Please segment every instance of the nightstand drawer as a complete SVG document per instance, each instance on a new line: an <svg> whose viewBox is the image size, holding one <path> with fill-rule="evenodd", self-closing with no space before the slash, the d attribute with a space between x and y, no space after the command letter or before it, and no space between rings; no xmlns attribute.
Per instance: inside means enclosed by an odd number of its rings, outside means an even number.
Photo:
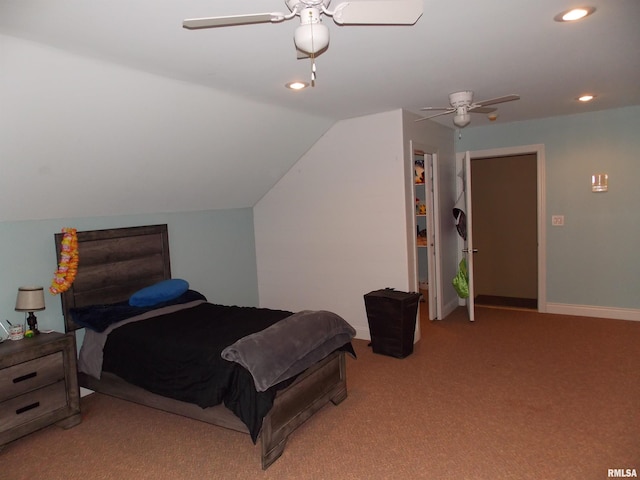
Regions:
<svg viewBox="0 0 640 480"><path fill-rule="evenodd" d="M17 364L7 368L0 370L0 402L48 385L55 383L65 378L63 353L60 351L36 359Z"/></svg>
<svg viewBox="0 0 640 480"><path fill-rule="evenodd" d="M64 380L51 385L10 399L0 403L0 431L4 431L20 425L64 407L67 405L67 394Z"/></svg>

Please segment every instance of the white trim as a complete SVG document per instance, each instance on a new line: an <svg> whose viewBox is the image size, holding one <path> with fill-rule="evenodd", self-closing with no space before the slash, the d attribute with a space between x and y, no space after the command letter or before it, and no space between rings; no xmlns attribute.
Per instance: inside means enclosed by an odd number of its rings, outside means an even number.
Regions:
<svg viewBox="0 0 640 480"><path fill-rule="evenodd" d="M538 311L542 313L548 312L548 305L546 299L546 191L546 171L545 166L546 164L544 146L543 144L528 145L475 151L470 151L471 159L506 156L510 156L530 154L536 154L537 158L537 204L538 256Z"/></svg>
<svg viewBox="0 0 640 480"><path fill-rule="evenodd" d="M443 306L442 317L441 319L444 319L460 306L460 300L458 296L456 296L453 300ZM461 304L464 305L464 303Z"/></svg>
<svg viewBox="0 0 640 480"><path fill-rule="evenodd" d="M354 326L354 328L356 331L355 339L359 339L371 341L371 337L370 328L368 323L366 328L362 327Z"/></svg>
<svg viewBox="0 0 640 480"><path fill-rule="evenodd" d="M554 303L547 303L547 313L580 316L602 318L637 321L640 321L640 309L632 309L609 307L582 305L577 305Z"/></svg>
<svg viewBox="0 0 640 480"><path fill-rule="evenodd" d="M440 184L438 180L440 175L438 164L440 160L438 151L430 153L431 157L432 177L431 184L433 188L433 203L432 207L433 211L433 219L432 217L434 242L433 253L429 258L429 262L435 259L434 272L436 287L434 316L430 320L441 320L445 317L442 312L442 300L444 297L444 284L442 276L442 241L440 233ZM434 299L432 294L429 299ZM429 288L433 288L430 284Z"/></svg>
<svg viewBox="0 0 640 480"><path fill-rule="evenodd" d="M414 166L416 150L423 152L425 157L430 154L432 169L432 185L433 189L432 204L428 209L428 213L433 230L434 242L433 250L429 248L428 264L433 274L434 279L429 278L429 309L433 308L434 316L428 315L431 320L441 319L445 318L442 312L443 286L441 254L439 172L438 167L439 155L438 150L410 139L410 155L409 155L411 195L407 200L408 209L411 213L411 229L408 236L412 239L409 246L410 250L409 258L413 260L409 268L411 275L410 281L413 291L419 291L416 236L416 220L414 199L415 197ZM421 334L418 321L415 336L416 340L421 338ZM427 171L425 162L425 175Z"/></svg>
<svg viewBox="0 0 640 480"><path fill-rule="evenodd" d="M80 387L80 396L83 397L87 396L94 393L94 391L86 388L84 387Z"/></svg>
<svg viewBox="0 0 640 480"><path fill-rule="evenodd" d="M415 158L415 152L418 148L412 139L409 141L410 146L408 158L409 165L407 175L410 180L410 183L405 177L405 182L408 191L407 195L406 204L407 214L409 229L407 233L409 240L409 270L410 274L409 283L409 290L419 292L419 278L417 259L417 240L415 235L417 222L415 212L415 182L414 178Z"/></svg>
<svg viewBox="0 0 640 480"><path fill-rule="evenodd" d="M405 175L405 185L407 189L406 199L407 223L410 227L407 233L409 241L409 250L408 254L410 278L409 279L409 291L419 292L419 274L416 229L417 221L415 211L415 153L418 148L412 139L409 142L410 146L408 158L409 162L408 170ZM420 322L416 321L414 333L414 344L421 339L421 333ZM418 310L418 320L420 317L420 310Z"/></svg>

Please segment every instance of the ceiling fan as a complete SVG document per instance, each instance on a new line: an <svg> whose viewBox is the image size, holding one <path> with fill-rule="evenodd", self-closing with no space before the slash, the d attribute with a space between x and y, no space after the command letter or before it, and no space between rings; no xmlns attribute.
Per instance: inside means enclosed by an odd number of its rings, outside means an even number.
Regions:
<svg viewBox="0 0 640 480"><path fill-rule="evenodd" d="M294 36L294 43L298 52L312 58L312 83L315 78L315 67L313 63L313 58L326 50L329 43L329 32L328 27L322 24L321 14L331 16L336 24L343 25L414 25L423 13L423 0L366 0L354 2L348 1L340 3L332 10L327 9L332 0L285 0L289 13L276 12L187 19L183 20L183 27L189 29L198 29L271 22L276 23L291 19L296 16L300 16L300 25L296 28Z"/></svg>
<svg viewBox="0 0 640 480"><path fill-rule="evenodd" d="M462 91L449 94L450 107L425 107L420 109L423 111L431 111L442 110L442 112L415 120L420 121L452 113L456 113L452 121L458 128L463 128L469 124L471 120L470 112L477 113L490 113L496 111L496 108L488 108L487 106L521 99L519 95L513 94L477 102L473 102L473 91Z"/></svg>

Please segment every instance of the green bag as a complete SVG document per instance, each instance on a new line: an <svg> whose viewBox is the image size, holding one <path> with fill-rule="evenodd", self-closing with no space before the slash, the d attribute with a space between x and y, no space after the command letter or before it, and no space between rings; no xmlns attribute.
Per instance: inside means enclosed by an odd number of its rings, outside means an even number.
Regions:
<svg viewBox="0 0 640 480"><path fill-rule="evenodd" d="M469 298L468 276L467 267L465 257L460 262L458 271L452 282L455 290L460 298Z"/></svg>

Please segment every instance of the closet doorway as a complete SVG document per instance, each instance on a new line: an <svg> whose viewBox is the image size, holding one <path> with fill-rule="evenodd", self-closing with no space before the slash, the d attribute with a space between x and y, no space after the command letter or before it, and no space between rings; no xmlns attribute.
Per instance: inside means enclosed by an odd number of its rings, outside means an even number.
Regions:
<svg viewBox="0 0 640 480"><path fill-rule="evenodd" d="M441 318L441 294L439 240L439 209L437 180L438 176L437 163L437 153L431 153L425 148L412 142L411 170L412 174L412 187L413 235L415 239L413 250L413 269L412 290L421 292L423 297L420 308L428 308L428 318L432 320Z"/></svg>

